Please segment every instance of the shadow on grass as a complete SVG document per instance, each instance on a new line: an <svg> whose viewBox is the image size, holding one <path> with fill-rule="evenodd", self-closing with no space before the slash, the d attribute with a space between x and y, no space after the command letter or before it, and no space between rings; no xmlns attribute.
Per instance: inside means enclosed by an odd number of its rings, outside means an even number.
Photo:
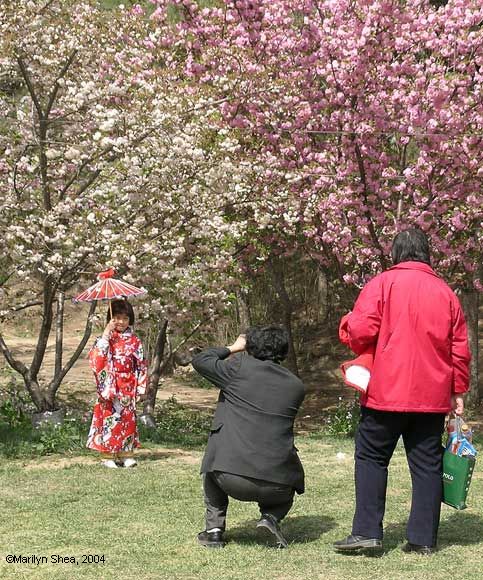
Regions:
<svg viewBox="0 0 483 580"><path fill-rule="evenodd" d="M479 514L460 512L455 512L447 519L441 522L439 529L438 540L438 549L443 550L454 545L461 546L476 544L481 543L481 531L483 528L483 519ZM338 553L344 556L370 556L377 557L400 548L406 541L406 522L387 525L384 530L383 551L376 551L372 553L368 550L360 550L356 552Z"/></svg>
<svg viewBox="0 0 483 580"><path fill-rule="evenodd" d="M334 528L336 524L333 518L325 516L306 515L302 516L287 517L283 522L281 526L282 531L289 544L311 542L316 540L323 534ZM226 539L240 544L262 544L273 546L270 537L268 541L265 536L262 539L256 528L257 520L248 520L237 527L229 529L226 534Z"/></svg>
<svg viewBox="0 0 483 580"><path fill-rule="evenodd" d="M384 553L386 553L401 547L402 543L404 543L406 538L406 529L407 525L406 521L401 523L391 524L387 525L384 530L384 537L383 541L384 549Z"/></svg>
<svg viewBox="0 0 483 580"><path fill-rule="evenodd" d="M483 518L478 514L462 512L455 512L447 519L441 522L438 535L438 549L442 550L453 545L469 545L481 543L481 531L483 528ZM385 528L384 537L384 553L400 547L406 540L406 522L389 525Z"/></svg>
<svg viewBox="0 0 483 580"><path fill-rule="evenodd" d="M442 522L439 529L438 544L440 549L454 545L458 545L462 546L466 545L479 544L482 540L483 518L477 514L459 511L455 511L450 517Z"/></svg>

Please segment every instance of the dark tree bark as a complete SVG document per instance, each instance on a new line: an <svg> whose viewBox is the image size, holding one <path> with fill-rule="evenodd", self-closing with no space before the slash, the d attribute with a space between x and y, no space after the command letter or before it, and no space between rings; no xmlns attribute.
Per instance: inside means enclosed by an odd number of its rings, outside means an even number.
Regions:
<svg viewBox="0 0 483 580"><path fill-rule="evenodd" d="M58 371L56 366L56 370L53 377L46 390L47 397L50 402L51 400L53 406L55 403L55 397L58 389L62 381L78 359L82 353L91 335L93 322L93 316L97 306L97 302L92 302L89 311L87 318L83 336L76 349L68 361L64 366L60 366Z"/></svg>
<svg viewBox="0 0 483 580"><path fill-rule="evenodd" d="M147 394L143 410L143 415L154 415L154 410L156 398L158 390L160 377L164 366L163 361L167 335L168 321L164 319L159 330L151 363L149 370L148 379Z"/></svg>
<svg viewBox="0 0 483 580"><path fill-rule="evenodd" d="M243 291L239 289L236 293L236 299L238 319L240 331L242 331L251 326L251 316L249 306L246 295Z"/></svg>
<svg viewBox="0 0 483 580"><path fill-rule="evenodd" d="M269 263L269 268L273 284L280 302L282 313L283 323L288 332L289 338L289 350L286 361L287 366L292 372L298 376L299 373L296 354L294 346L292 324L293 306L286 288L283 267L283 265L278 258L272 258Z"/></svg>
<svg viewBox="0 0 483 580"><path fill-rule="evenodd" d="M64 304L65 298L65 294L61 291L58 295L57 305L56 326L56 338L55 361L55 365L54 376L58 376L62 369L63 340Z"/></svg>
<svg viewBox="0 0 483 580"><path fill-rule="evenodd" d="M471 405L479 405L483 400L483 395L481 386L478 379L478 328L479 298L479 293L474 289L469 289L462 292L460 296L462 307L464 311L467 324L471 355L472 359L470 365L470 393L468 394L466 402Z"/></svg>
<svg viewBox="0 0 483 580"><path fill-rule="evenodd" d="M36 348L31 365L27 366L15 357L2 336L0 334L0 348L10 366L22 376L27 390L38 412L53 411L57 409L56 394L62 381L82 353L91 333L92 327L92 318L96 308L96 302L92 303L87 319L83 337L75 351L66 364L62 366L60 357L62 344L62 334L59 329L63 327L63 322L60 318L60 311L63 317L63 308L57 312L56 358L53 378L47 386L41 384L38 378L39 370L44 359L48 337L50 333L53 316L52 297L44 301L44 309L42 317L42 323ZM50 292L45 291L43 296L50 296Z"/></svg>

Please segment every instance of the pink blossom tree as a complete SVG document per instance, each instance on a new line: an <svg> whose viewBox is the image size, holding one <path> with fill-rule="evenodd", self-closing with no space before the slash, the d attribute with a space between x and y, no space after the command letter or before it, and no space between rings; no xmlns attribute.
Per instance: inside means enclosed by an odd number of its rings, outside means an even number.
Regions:
<svg viewBox="0 0 483 580"><path fill-rule="evenodd" d="M475 313L474 289L482 290L477 268L481 258L481 179L483 174L482 33L483 5L477 0L450 0L442 6L426 0L304 0L295 4L287 0L227 0L202 9L194 0L155 1L160 22L168 4L177 6L179 21L170 42L184 47L185 73L196 85L209 86L215 99L225 99L219 108L225 122L243 141L245 152L264 166L264 178L253 193L250 217L259 229L253 253L302 247L324 266L331 266L346 283L359 285L388 265L389 248L395 232L409 225L419 225L431 236L434 268L466 297L473 296L473 310L466 308L470 319ZM478 345L473 331L473 351ZM477 361L474 355L473 384Z"/></svg>

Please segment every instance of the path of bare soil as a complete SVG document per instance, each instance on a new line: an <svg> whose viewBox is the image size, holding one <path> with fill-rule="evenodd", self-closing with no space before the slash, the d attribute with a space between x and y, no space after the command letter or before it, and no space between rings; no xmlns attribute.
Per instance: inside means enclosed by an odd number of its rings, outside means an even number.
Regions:
<svg viewBox="0 0 483 580"><path fill-rule="evenodd" d="M333 361L334 351L330 338L324 337L318 339L313 345L310 357L301 363L304 368L311 368L311 371L302 372L302 377L307 387L308 391L304 405L299 415L300 427L310 429L315 427L321 420L326 409L336 405L340 397L351 399L355 397L353 391L344 387L338 369L338 361ZM162 379L158 393L158 402L174 397L181 404L200 409L213 409L216 403L218 392L215 388L200 388L195 372L189 367L179 367L173 375ZM85 412L90 409L95 399L95 389L92 375L87 358L88 346L66 377L58 392L58 398L62 404ZM6 325L3 331L6 342L16 357L23 362L30 365L36 342L37 320L25 316L14 325ZM69 313L64 331L64 360L68 360L80 342L83 332L82 323L84 319L82 311L78 317ZM52 339L48 345L43 366L40 375L41 379L47 381L52 375L54 367L55 346ZM12 374L6 362L0 358L0 386L5 383ZM338 360L344 355L343 351L338 353Z"/></svg>
<svg viewBox="0 0 483 580"><path fill-rule="evenodd" d="M311 339L311 347L304 360L300 360L301 376L307 388L307 395L299 415L298 424L300 431L312 430L323 423L328 410L335 408L341 398L349 401L355 399L355 392L343 385L338 365L349 354L337 342L336 337L324 336L316 336ZM162 379L158 393L158 402L174 397L179 403L197 409L214 409L218 394L216 389L200 388L195 372L188 368L177 368L173 376ZM95 399L95 392L92 374L87 361L88 346L82 355L68 374L59 390L58 397L63 405L84 412L91 408ZM36 332L37 320L25 317L13 326L6 326L3 330L5 339L15 356L25 363L30 364L36 341ZM78 315L69 314L65 328L64 353L65 361L76 348L82 336L83 312ZM43 366L41 370L41 378L47 380L53 375L55 348L53 342L49 342ZM5 360L0 359L0 387L6 383L11 372ZM478 413L473 419L472 423L481 427L483 420L482 414Z"/></svg>
<svg viewBox="0 0 483 580"><path fill-rule="evenodd" d="M18 461L25 470L32 471L47 469L63 469L77 465L96 466L99 464L99 457L94 454L75 456L49 456L37 457L31 460L22 459ZM136 450L136 458L140 459L144 462L163 461L163 465L167 463L181 462L193 465L199 464L201 455L201 451L188 451L176 448L162 448L158 446L154 449L140 448Z"/></svg>

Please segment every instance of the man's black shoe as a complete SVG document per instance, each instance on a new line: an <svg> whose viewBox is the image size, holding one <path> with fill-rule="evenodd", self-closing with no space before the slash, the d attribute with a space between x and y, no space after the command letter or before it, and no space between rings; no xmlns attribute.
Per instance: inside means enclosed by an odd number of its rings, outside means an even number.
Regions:
<svg viewBox="0 0 483 580"><path fill-rule="evenodd" d="M210 548L223 548L225 544L222 538L223 532L220 531L208 532L206 530L199 533L197 537L199 543L203 546Z"/></svg>
<svg viewBox="0 0 483 580"><path fill-rule="evenodd" d="M288 548L288 543L281 531L277 521L273 515L267 514L262 514L261 519L257 522L256 527L263 531L264 530L268 530L276 539L277 547L282 548Z"/></svg>
<svg viewBox="0 0 483 580"><path fill-rule="evenodd" d="M402 547L402 551L406 553L417 553L423 555L431 555L436 552L436 548L431 546L422 545L414 544L408 542Z"/></svg>
<svg viewBox="0 0 483 580"><path fill-rule="evenodd" d="M378 550L382 549L382 540L374 538L369 538L364 536L358 535L350 535L342 540L334 542L333 546L336 550L345 551L355 551L363 549L367 549Z"/></svg>

